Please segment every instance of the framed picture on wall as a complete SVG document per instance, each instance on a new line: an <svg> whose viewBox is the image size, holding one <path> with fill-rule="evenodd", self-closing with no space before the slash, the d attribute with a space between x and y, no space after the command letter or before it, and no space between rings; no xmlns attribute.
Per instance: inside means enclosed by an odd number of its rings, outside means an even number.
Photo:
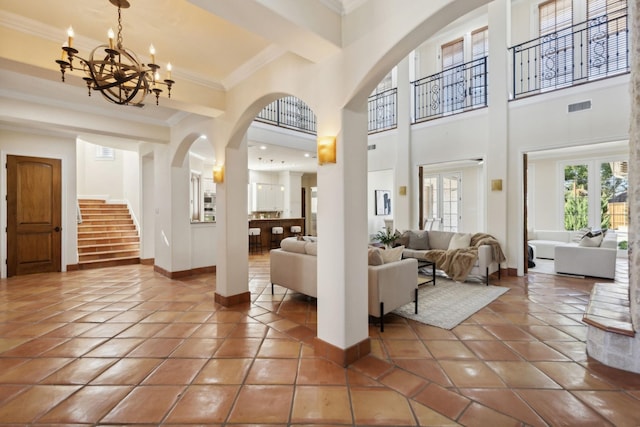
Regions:
<svg viewBox="0 0 640 427"><path fill-rule="evenodd" d="M391 192L387 190L375 190L375 215L391 215Z"/></svg>

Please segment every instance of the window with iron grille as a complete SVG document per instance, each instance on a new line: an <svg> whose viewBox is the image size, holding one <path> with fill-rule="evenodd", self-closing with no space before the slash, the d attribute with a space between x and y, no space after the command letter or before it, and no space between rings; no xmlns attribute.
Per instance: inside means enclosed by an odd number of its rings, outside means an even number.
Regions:
<svg viewBox="0 0 640 427"><path fill-rule="evenodd" d="M550 0L539 5L539 33L541 37L540 50L540 70L541 89L552 88L557 88L564 85L571 85L573 78L573 37L572 33L573 11L571 0Z"/></svg>
<svg viewBox="0 0 640 427"><path fill-rule="evenodd" d="M464 108L465 103L466 91L464 71L464 44L462 38L446 44L441 47L442 72L442 83L441 85L443 93L442 100L444 113L451 112Z"/></svg>
<svg viewBox="0 0 640 427"><path fill-rule="evenodd" d="M627 22L627 0L588 0L587 5L588 33L588 78L597 78L624 70L628 67Z"/></svg>
<svg viewBox="0 0 640 427"><path fill-rule="evenodd" d="M487 66L486 62L476 61L488 56L489 39L488 38L488 26L480 29L476 30L471 33L472 51L472 60L475 61L471 67L471 77L469 94L472 98L471 103L472 106L479 106L486 105Z"/></svg>

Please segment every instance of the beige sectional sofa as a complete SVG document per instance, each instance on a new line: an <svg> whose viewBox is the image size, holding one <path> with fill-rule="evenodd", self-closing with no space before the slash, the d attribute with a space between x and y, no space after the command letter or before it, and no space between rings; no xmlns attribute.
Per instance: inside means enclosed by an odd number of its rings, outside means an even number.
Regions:
<svg viewBox="0 0 640 427"><path fill-rule="evenodd" d="M383 315L388 313L410 302L415 302L415 310L417 314L418 264L417 259L403 259L398 261L368 266L368 309L370 315L380 319L381 331L384 331ZM270 250L270 277L273 294L275 284L312 297L317 297L317 242L315 238L307 237L300 241L295 237L282 239L281 248Z"/></svg>
<svg viewBox="0 0 640 427"><path fill-rule="evenodd" d="M497 240L491 236L483 233L463 233L444 231L407 230L398 238L395 244L404 246L403 257L436 262L436 268L442 271L455 281L464 281L469 276L478 276L483 278L487 285L489 284L489 276L496 271L500 276L500 264L506 260Z"/></svg>

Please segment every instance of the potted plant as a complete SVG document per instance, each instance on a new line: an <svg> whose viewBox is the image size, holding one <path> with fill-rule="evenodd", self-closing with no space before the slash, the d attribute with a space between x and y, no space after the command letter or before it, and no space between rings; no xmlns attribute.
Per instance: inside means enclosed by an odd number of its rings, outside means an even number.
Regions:
<svg viewBox="0 0 640 427"><path fill-rule="evenodd" d="M376 240L383 244L387 247L392 247L394 242L400 237L400 233L397 230L393 232L388 228L384 228L386 229L381 230L374 236L374 240Z"/></svg>

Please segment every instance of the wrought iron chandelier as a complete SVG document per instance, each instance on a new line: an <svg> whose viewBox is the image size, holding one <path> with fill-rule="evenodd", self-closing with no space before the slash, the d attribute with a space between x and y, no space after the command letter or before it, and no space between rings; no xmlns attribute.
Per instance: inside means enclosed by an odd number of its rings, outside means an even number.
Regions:
<svg viewBox="0 0 640 427"><path fill-rule="evenodd" d="M83 79L87 85L89 96L92 90L98 90L109 101L121 105L144 106L143 102L147 94L154 93L156 98L156 105L159 105L159 97L163 90L158 86L166 86L170 99L172 86L175 82L171 78L172 64L167 64L167 77L162 81L159 72L160 66L155 63L155 50L152 44L150 48L151 63L144 65L133 51L126 49L123 45L121 15L121 9L125 9L130 7L128 0L108 0L118 8L118 27L117 38L114 46L114 33L111 28L108 33L109 44L96 47L91 53L89 59L84 59L78 55L78 50L72 47L74 33L70 26L67 33L68 39L62 47L62 57L55 62L59 64L63 83L65 79L66 70L74 71L73 59L77 59L81 64L86 75Z"/></svg>

